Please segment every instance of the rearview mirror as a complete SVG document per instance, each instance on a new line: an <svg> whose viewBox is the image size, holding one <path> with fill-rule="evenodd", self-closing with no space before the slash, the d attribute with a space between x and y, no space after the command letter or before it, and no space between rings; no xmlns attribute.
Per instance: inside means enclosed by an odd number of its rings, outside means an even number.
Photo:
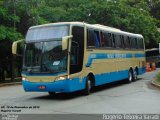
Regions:
<svg viewBox="0 0 160 120"><path fill-rule="evenodd" d="M68 46L68 40L72 38L73 36L71 34L70 36L66 36L62 38L62 50L66 50Z"/></svg>
<svg viewBox="0 0 160 120"><path fill-rule="evenodd" d="M16 55L17 53L17 44L24 41L25 40L19 40L14 42L13 41L12 48L12 54Z"/></svg>

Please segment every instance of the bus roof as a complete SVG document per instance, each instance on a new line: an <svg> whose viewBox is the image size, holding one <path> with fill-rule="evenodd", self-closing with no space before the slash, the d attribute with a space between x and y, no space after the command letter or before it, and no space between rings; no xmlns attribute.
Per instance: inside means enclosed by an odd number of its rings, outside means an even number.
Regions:
<svg viewBox="0 0 160 120"><path fill-rule="evenodd" d="M147 52L152 51L159 51L159 48L153 48L152 49L148 49L144 50Z"/></svg>
<svg viewBox="0 0 160 120"><path fill-rule="evenodd" d="M82 22L58 22L56 23L52 23L40 25L31 27L28 29L33 29L41 27L47 27L61 25L74 25L83 26L87 26L89 28L95 29L99 30L106 31L119 34L124 34L130 36L134 36L142 38L144 37L140 34L136 34L128 32L123 31L119 29L111 27L98 24L90 24Z"/></svg>

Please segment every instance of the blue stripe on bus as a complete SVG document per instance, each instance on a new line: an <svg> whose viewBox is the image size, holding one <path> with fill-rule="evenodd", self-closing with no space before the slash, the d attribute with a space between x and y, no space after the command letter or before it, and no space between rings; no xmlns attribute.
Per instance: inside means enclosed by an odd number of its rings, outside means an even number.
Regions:
<svg viewBox="0 0 160 120"><path fill-rule="evenodd" d="M96 86L103 85L104 84L113 82L122 80L128 78L128 70L123 70L125 71L120 71L116 72L106 73L99 75L95 75L95 80L96 78L95 85ZM139 68L139 73L140 75L144 73L145 73L145 68Z"/></svg>
<svg viewBox="0 0 160 120"><path fill-rule="evenodd" d="M122 54L116 53L118 54L114 53L112 54L106 53L108 54L102 53L91 53L89 56L88 61L86 65L86 67L88 67L92 64L93 60L98 59L114 59L118 58L116 59L121 58L135 58L133 57L137 58L140 58L145 57L145 54Z"/></svg>
<svg viewBox="0 0 160 120"><path fill-rule="evenodd" d="M80 90L83 90L85 88L86 82L86 77L83 77L81 83L79 78L75 78L71 80L69 79L64 80L60 81L50 82L36 82L22 81L23 86L25 91L40 92L72 92ZM123 70L125 71L121 71L108 73L99 74L95 75L96 80L95 81L95 86L102 85L108 83L115 82L113 81L118 81L128 78L128 70ZM145 68L139 68L139 74L141 74L145 73ZM38 86L44 86L47 88L43 90L38 88Z"/></svg>
<svg viewBox="0 0 160 120"><path fill-rule="evenodd" d="M103 85L104 84L113 82L122 80L128 78L128 70L124 70L122 71L114 72L101 74L99 75L95 75L95 80L96 78L95 82L95 86ZM145 73L145 68L139 68L139 75L140 75L144 73Z"/></svg>
<svg viewBox="0 0 160 120"><path fill-rule="evenodd" d="M135 57L138 58L145 57L145 54L135 54Z"/></svg>

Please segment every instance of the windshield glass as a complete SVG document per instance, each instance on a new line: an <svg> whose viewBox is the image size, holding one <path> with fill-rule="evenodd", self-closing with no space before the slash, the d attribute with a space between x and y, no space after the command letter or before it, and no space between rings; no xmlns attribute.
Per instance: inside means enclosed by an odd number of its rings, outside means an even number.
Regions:
<svg viewBox="0 0 160 120"><path fill-rule="evenodd" d="M55 26L51 26L51 25L49 26L40 27L30 28L28 31L26 37L26 43L34 42L45 41L56 39L60 39L65 36L68 36L69 34L69 26L67 25Z"/></svg>
<svg viewBox="0 0 160 120"><path fill-rule="evenodd" d="M69 34L69 25L57 25L51 24L49 25L48 25L32 27L28 30L26 37L26 41L24 53L23 67L23 71L29 72L32 73L49 73L66 72L67 70L67 52L62 50L62 37L70 35Z"/></svg>
<svg viewBox="0 0 160 120"><path fill-rule="evenodd" d="M23 70L31 73L49 73L66 72L67 70L67 52L62 50L62 41L60 40L55 40L53 41L44 42L36 43L27 43L25 47L24 61Z"/></svg>

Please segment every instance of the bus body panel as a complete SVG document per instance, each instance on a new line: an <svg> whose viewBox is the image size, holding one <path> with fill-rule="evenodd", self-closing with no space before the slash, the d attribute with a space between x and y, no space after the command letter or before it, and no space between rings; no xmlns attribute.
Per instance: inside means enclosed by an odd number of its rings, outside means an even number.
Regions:
<svg viewBox="0 0 160 120"><path fill-rule="evenodd" d="M113 82L123 80L128 78L128 76L129 70L125 70L116 72L104 73L95 75L96 83L95 81L95 86L103 85L104 84ZM141 74L145 73L145 68L139 68L139 73Z"/></svg>
<svg viewBox="0 0 160 120"><path fill-rule="evenodd" d="M70 79L56 81L54 82L37 82L23 81L22 83L25 91L28 92L72 92L84 89L85 87L85 80L87 79L83 78L82 82L80 82L79 78L75 78L73 79L70 80ZM39 87L46 87L42 89L42 88Z"/></svg>
<svg viewBox="0 0 160 120"><path fill-rule="evenodd" d="M134 70L137 66L138 70L138 74L140 75L144 73L145 73L145 52L141 51L134 51L116 50L101 50L95 49L93 50L87 50L85 55L85 67L87 67L87 70L92 72L95 76L95 86L102 85L104 84L122 80L127 79L128 77L130 67L134 68L132 69Z"/></svg>

